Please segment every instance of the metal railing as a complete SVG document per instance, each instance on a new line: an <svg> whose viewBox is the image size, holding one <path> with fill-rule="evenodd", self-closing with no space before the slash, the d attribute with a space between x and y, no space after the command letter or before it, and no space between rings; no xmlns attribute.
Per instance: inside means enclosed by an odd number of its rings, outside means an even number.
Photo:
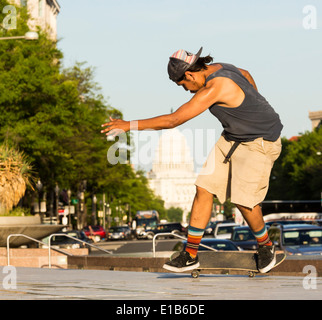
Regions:
<svg viewBox="0 0 322 320"><path fill-rule="evenodd" d="M99 250L109 254L112 254L112 252L101 248L92 244L88 243L87 242L71 236L65 234L57 233L49 236L48 249L48 265L50 269L51 267L51 250L61 253L68 256L74 256L74 255L62 250L56 248L52 248L51 243L51 238L54 236L64 236L72 239L76 241L84 243L89 246L93 247ZM23 234L12 234L7 237L7 265L10 266L10 238L13 237L23 237L35 242L36 242L42 245L47 246L47 244L41 241L28 236Z"/></svg>
<svg viewBox="0 0 322 320"><path fill-rule="evenodd" d="M38 240L23 234L12 234L7 237L7 265L10 266L10 238L13 237L23 237L35 242L40 243L38 244L47 245L43 242ZM51 249L53 250L63 254L70 256L72 256L72 254L70 254L62 250L54 248Z"/></svg>
<svg viewBox="0 0 322 320"><path fill-rule="evenodd" d="M48 247L48 252L49 264L49 268L51 268L51 238L54 236L63 236L74 240L85 244L89 246L93 247L99 250L109 254L112 254L112 252L101 248L92 244L74 237L67 235L68 234L54 233L56 234L52 234L49 236Z"/></svg>
<svg viewBox="0 0 322 320"><path fill-rule="evenodd" d="M158 236L172 236L185 240L187 240L188 239L175 233L157 233L159 234L155 234L153 238L153 244L152 242L153 248L153 255L154 259L156 257L155 252L156 254L156 248L155 241ZM218 252L216 251L219 251L213 248L208 246L201 243L198 245L201 246L210 250Z"/></svg>

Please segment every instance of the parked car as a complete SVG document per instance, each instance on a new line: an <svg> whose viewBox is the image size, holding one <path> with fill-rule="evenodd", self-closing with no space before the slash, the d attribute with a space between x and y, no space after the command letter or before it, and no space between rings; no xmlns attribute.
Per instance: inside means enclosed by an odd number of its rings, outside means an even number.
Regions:
<svg viewBox="0 0 322 320"><path fill-rule="evenodd" d="M322 228L322 219L317 219L319 220L314 220L313 223L314 225L321 226Z"/></svg>
<svg viewBox="0 0 322 320"><path fill-rule="evenodd" d="M258 246L257 241L255 237L252 232L248 226L240 226L238 227L234 227L232 233L231 239L230 240L237 246L244 250L256 250Z"/></svg>
<svg viewBox="0 0 322 320"><path fill-rule="evenodd" d="M206 238L203 238L200 243L220 251L240 251L240 249L231 241L227 239ZM185 250L186 245L187 241L185 240L179 242L174 249L178 251ZM209 249L199 246L198 251L208 251Z"/></svg>
<svg viewBox="0 0 322 320"><path fill-rule="evenodd" d="M270 238L274 243L278 249L284 250L288 255L322 255L322 227L313 225L299 224L294 225L276 225L271 227L268 231Z"/></svg>
<svg viewBox="0 0 322 320"><path fill-rule="evenodd" d="M205 229L204 235L206 236L209 235L213 236L214 232L215 229L217 224L221 222L216 221L214 222L209 222Z"/></svg>
<svg viewBox="0 0 322 320"><path fill-rule="evenodd" d="M239 224L233 223L219 223L221 224L217 224L217 225L214 232L214 237L220 239L230 239L234 227L240 226Z"/></svg>
<svg viewBox="0 0 322 320"><path fill-rule="evenodd" d="M113 227L109 228L108 233L108 240L128 240L132 239L132 234L131 229L127 226L120 226L116 227Z"/></svg>
<svg viewBox="0 0 322 320"><path fill-rule="evenodd" d="M87 237L88 237L94 241L94 242L98 242L106 238L106 233L105 229L101 226L88 226L83 229L83 230Z"/></svg>
<svg viewBox="0 0 322 320"><path fill-rule="evenodd" d="M270 226L281 224L281 225L298 224L313 224L313 220L277 220L275 221L270 221L265 223L267 227L272 227Z"/></svg>
<svg viewBox="0 0 322 320"><path fill-rule="evenodd" d="M61 232L58 234L51 237L51 246L55 248L75 249L82 248L88 248L89 252L91 251L91 247L90 246L86 244L87 243L92 243L93 241L87 237L83 231L75 230L69 230L71 231ZM49 245L49 237L47 237L41 241L45 243ZM66 235L67 235L80 240L87 242L85 243L76 240L65 236Z"/></svg>
<svg viewBox="0 0 322 320"><path fill-rule="evenodd" d="M161 224L158 224L155 228L147 229L144 233L140 235L141 238L150 239L152 239L153 238L155 234L164 233L170 233L177 234L182 236L186 236L187 232L187 229L180 224L182 223L165 223Z"/></svg>

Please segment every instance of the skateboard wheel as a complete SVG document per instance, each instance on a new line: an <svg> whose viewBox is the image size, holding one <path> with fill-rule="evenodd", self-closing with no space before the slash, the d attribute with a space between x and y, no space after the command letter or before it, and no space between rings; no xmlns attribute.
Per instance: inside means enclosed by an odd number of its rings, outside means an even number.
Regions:
<svg viewBox="0 0 322 320"><path fill-rule="evenodd" d="M191 272L191 276L194 278L198 278L200 273L199 272L198 270L195 270Z"/></svg>
<svg viewBox="0 0 322 320"><path fill-rule="evenodd" d="M251 272L248 272L249 277L255 277L255 273L253 271L249 271Z"/></svg>

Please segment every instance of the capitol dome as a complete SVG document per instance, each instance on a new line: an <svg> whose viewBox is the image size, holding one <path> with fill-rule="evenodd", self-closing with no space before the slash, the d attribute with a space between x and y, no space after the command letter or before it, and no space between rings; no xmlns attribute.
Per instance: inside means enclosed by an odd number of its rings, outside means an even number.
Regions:
<svg viewBox="0 0 322 320"><path fill-rule="evenodd" d="M196 178L196 174L194 171L194 164L186 138L182 132L175 128L166 130L162 134L159 139L158 145L156 149L151 171L148 174L148 178L151 189L165 201L165 208L176 207L183 209L183 213L182 222L186 223L188 213L190 212L192 203L195 193L195 187L194 183Z"/></svg>
<svg viewBox="0 0 322 320"><path fill-rule="evenodd" d="M182 170L183 171L188 172L193 172L194 168L193 160L190 153L190 149L187 142L186 138L177 128L167 130L163 133L159 139L158 145L155 152L155 157L153 161L152 170L155 173L162 173L166 175L172 175L177 171L181 172L179 175L182 175Z"/></svg>

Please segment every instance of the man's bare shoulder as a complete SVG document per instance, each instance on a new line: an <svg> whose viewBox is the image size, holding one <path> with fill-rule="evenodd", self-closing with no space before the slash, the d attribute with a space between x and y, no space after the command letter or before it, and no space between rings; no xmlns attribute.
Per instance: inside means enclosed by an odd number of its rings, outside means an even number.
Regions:
<svg viewBox="0 0 322 320"><path fill-rule="evenodd" d="M217 76L219 77L216 77L207 82L204 88L210 90L215 88L217 90L224 87L226 88L228 87L232 87L236 85L234 81L229 78L225 77Z"/></svg>
<svg viewBox="0 0 322 320"><path fill-rule="evenodd" d="M257 87L255 82L252 76L249 71L239 68L238 69L242 74L257 91Z"/></svg>
<svg viewBox="0 0 322 320"><path fill-rule="evenodd" d="M237 69L245 76L248 75L246 76L250 75L250 72L247 70L240 68Z"/></svg>

